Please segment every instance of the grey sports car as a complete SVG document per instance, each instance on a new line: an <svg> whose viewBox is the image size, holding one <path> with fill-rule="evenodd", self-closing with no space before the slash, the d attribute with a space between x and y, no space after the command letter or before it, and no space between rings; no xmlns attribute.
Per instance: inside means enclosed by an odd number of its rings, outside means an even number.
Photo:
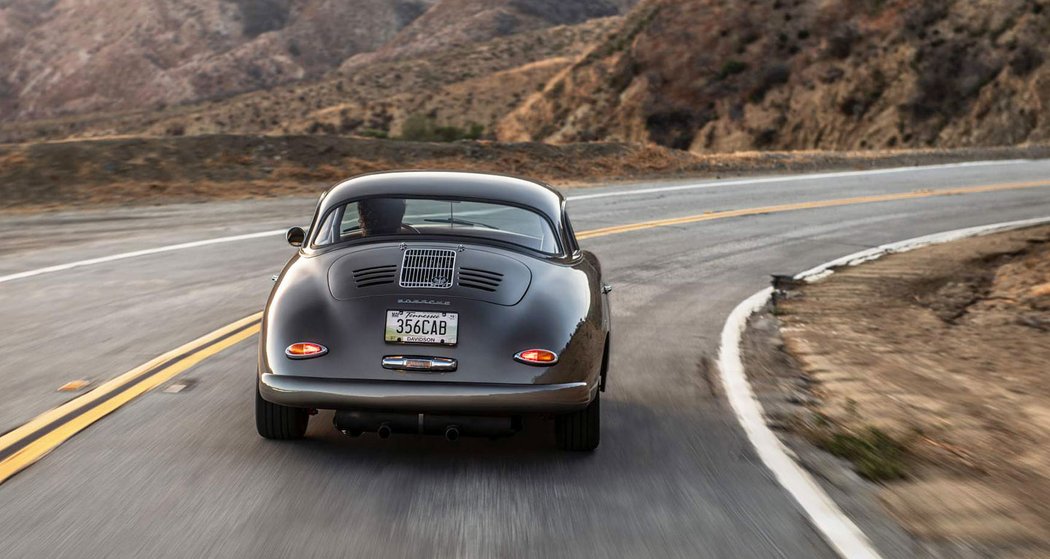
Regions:
<svg viewBox="0 0 1050 559"><path fill-rule="evenodd" d="M439 434L453 441L461 436L502 436L521 430L524 415L553 416L557 443L564 450L594 450L600 441L600 391L604 391L609 362L610 324L608 293L596 255L579 248L560 193L539 182L489 174L412 171L362 175L333 186L321 197L308 232L295 226L287 232L288 243L299 248L278 277L265 309L259 347L256 419L259 434L272 440L304 437L310 416L320 409L334 410L335 427L352 436L374 431L382 439L398 433Z"/></svg>

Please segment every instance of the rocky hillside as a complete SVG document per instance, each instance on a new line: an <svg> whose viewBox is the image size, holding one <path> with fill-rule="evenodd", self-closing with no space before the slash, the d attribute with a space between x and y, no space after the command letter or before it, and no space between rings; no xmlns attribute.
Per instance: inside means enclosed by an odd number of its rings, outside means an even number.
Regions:
<svg viewBox="0 0 1050 559"><path fill-rule="evenodd" d="M0 77L0 122L36 120L88 113L156 110L176 104L224 98L243 92L272 89L283 84L319 80L358 54L380 50L377 60L389 60L474 44L499 37L584 21L625 11L635 0L0 0ZM468 72L471 68L459 67L448 70ZM356 69L369 60L357 59Z"/></svg>
<svg viewBox="0 0 1050 559"><path fill-rule="evenodd" d="M601 140L648 142L697 151L725 151L759 149L847 149L1000 145L1050 141L1050 0L645 0L631 12L620 30L579 62L568 68L499 124L500 139L563 142Z"/></svg>
<svg viewBox="0 0 1050 559"><path fill-rule="evenodd" d="M134 0L8 0L0 3L0 78L0 120L39 118L72 113L152 107L267 87L324 73L355 53L377 49L430 7L432 0Z"/></svg>
<svg viewBox="0 0 1050 559"><path fill-rule="evenodd" d="M638 0L440 0L437 4L402 30L382 48L376 52L357 55L344 63L344 70L370 62L400 58L446 49L451 46L488 41L496 38L557 25L572 25L591 19L613 16L627 11Z"/></svg>
<svg viewBox="0 0 1050 559"><path fill-rule="evenodd" d="M0 124L0 143L115 136L188 136L204 134L331 134L398 137L409 117L445 127L473 130L482 137L490 137L497 121L520 104L539 87L583 55L593 44L618 28L620 17L594 19L577 25L552 27L482 42L468 44L401 60L377 61L345 73L335 72L322 78L260 90L221 99L142 110L65 116L61 118Z"/></svg>

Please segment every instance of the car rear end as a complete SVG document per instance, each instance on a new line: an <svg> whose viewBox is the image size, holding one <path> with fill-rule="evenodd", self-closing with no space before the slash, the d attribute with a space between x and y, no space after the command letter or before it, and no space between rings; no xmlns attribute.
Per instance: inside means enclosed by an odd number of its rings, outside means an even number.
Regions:
<svg viewBox="0 0 1050 559"><path fill-rule="evenodd" d="M265 317L260 360L259 394L267 401L289 407L337 410L336 425L351 435L370 430L385 435L400 432L458 435L496 435L514 432L525 414L561 414L584 409L597 394L601 364L592 357L603 335L589 285L593 281L585 270L489 246L434 242L393 242L365 245L311 258L302 258L288 267L274 292ZM297 344L313 344L325 351L312 357L287 353Z"/></svg>
<svg viewBox="0 0 1050 559"><path fill-rule="evenodd" d="M608 329L608 313L595 259L579 251L563 213L564 198L546 185L515 178L470 173L404 172L360 176L337 185L321 198L309 235L299 229L288 240L300 248L278 279L264 313L260 348L257 416L260 433L275 439L305 433L304 410L334 409L337 427L352 434L373 430L384 437L396 432L493 435L515 431L525 414L554 414L576 447L593 448L597 443L596 415ZM580 422L564 420L582 413L592 415ZM588 431L577 438L574 424Z"/></svg>

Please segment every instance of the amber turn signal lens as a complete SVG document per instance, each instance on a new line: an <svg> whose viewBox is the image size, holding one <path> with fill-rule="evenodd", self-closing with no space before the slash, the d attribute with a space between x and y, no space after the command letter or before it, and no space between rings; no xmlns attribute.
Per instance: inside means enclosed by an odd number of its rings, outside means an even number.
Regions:
<svg viewBox="0 0 1050 559"><path fill-rule="evenodd" d="M286 348L285 353L287 357L294 359L304 359L322 356L328 352L327 348L319 344L308 342L299 342L292 344Z"/></svg>
<svg viewBox="0 0 1050 559"><path fill-rule="evenodd" d="M556 363L558 359L557 354L548 350L542 349L529 349L519 352L514 356L515 360L528 364L537 365L552 365Z"/></svg>

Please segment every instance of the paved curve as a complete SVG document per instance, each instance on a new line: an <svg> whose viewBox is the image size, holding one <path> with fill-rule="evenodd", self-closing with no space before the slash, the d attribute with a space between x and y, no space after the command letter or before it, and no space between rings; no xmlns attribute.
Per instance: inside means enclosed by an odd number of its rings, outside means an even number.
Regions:
<svg viewBox="0 0 1050 559"><path fill-rule="evenodd" d="M793 273L861 248L943 230L1050 214L1050 187L765 214L659 228L594 238L584 244L601 255L613 292L615 337L611 385L605 399L603 444L594 455L556 453L545 424L531 423L524 434L504 441L467 440L451 445L437 438L346 439L332 430L327 415L313 420L309 440L285 445L257 438L252 419L253 345L247 342L210 359L181 377L195 382L179 394L149 393L91 427L0 487L0 555L14 557L210 556L490 556L831 557L831 552L753 454L719 390L713 365L721 324L735 304L766 284L769 273ZM6 431L69 398L54 388L76 377L104 381L208 331L258 310L290 249L277 237L158 254L1 284L0 431ZM0 226L0 275L149 247L267 230L308 220L313 201L299 199L67 213L7 219ZM1050 176L1050 161L725 186L577 200L570 204L577 230L723 210L938 188L1042 180ZM631 190L623 186L585 191L590 194Z"/></svg>

